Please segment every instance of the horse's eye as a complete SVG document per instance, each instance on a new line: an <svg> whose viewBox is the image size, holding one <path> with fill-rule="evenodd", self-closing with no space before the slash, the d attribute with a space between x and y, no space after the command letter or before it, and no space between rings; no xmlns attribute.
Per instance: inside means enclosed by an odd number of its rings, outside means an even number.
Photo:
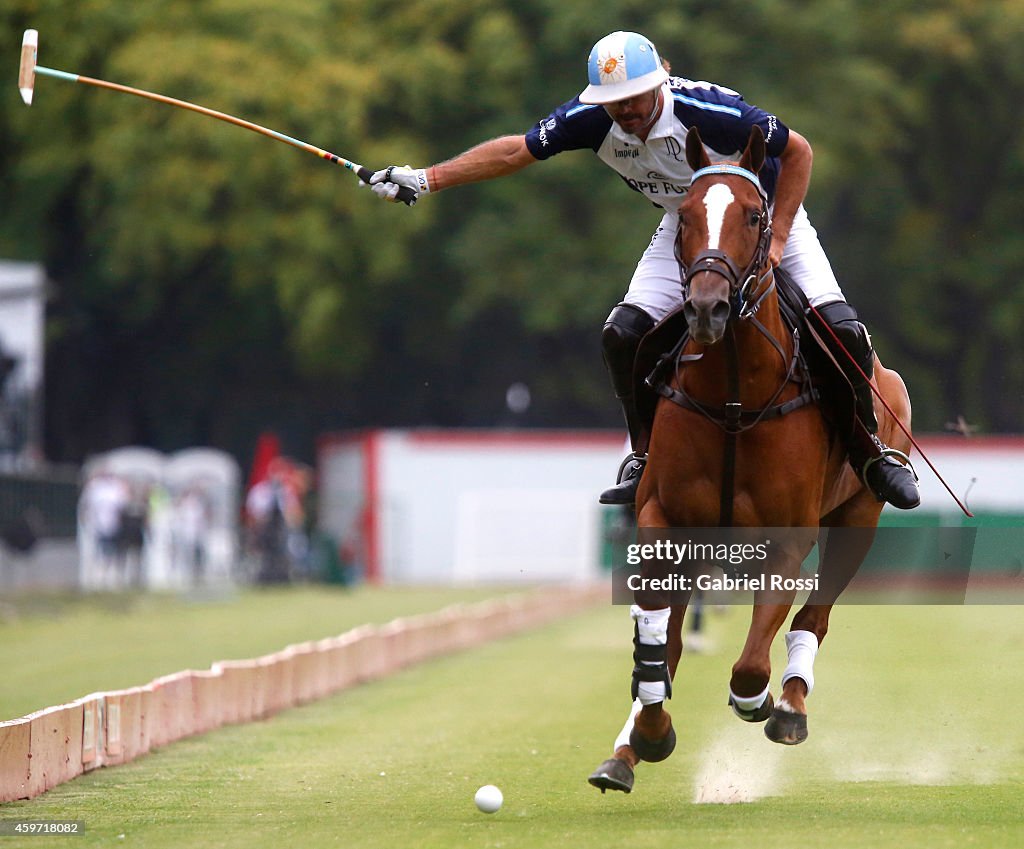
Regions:
<svg viewBox="0 0 1024 849"><path fill-rule="evenodd" d="M760 211L751 211L749 222L751 226L755 226L759 224L761 220L761 215Z"/></svg>

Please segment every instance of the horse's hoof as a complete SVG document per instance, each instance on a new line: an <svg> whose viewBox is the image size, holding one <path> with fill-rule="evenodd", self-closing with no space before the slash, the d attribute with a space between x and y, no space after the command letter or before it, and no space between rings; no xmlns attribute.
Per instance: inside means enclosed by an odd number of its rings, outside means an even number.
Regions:
<svg viewBox="0 0 1024 849"><path fill-rule="evenodd" d="M627 794L631 792L634 782L634 771L627 762L616 758L605 760L589 777L587 782L600 789L603 795L608 789L621 791Z"/></svg>
<svg viewBox="0 0 1024 849"><path fill-rule="evenodd" d="M640 759L647 762L661 762L670 756L674 750L676 743L676 734L674 729L671 725L667 735L659 741L650 741L640 735L635 726L630 734L629 744Z"/></svg>
<svg viewBox="0 0 1024 849"><path fill-rule="evenodd" d="M763 704L758 708L749 711L739 708L735 703L731 694L728 703L737 717L746 722L755 723L765 722L772 714L774 706L774 700L770 692Z"/></svg>
<svg viewBox="0 0 1024 849"><path fill-rule="evenodd" d="M772 712L764 730L766 735L770 740L785 745L796 745L807 739L808 734L807 719L806 715L783 710L776 708Z"/></svg>

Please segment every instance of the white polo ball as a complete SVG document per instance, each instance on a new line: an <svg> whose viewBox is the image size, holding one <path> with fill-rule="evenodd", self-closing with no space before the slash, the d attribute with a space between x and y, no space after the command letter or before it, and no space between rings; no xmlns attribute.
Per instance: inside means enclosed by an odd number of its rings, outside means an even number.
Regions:
<svg viewBox="0 0 1024 849"><path fill-rule="evenodd" d="M484 785L477 790L474 799L475 803L479 810L485 813L495 813L500 809L503 803L503 796L499 788L493 785Z"/></svg>

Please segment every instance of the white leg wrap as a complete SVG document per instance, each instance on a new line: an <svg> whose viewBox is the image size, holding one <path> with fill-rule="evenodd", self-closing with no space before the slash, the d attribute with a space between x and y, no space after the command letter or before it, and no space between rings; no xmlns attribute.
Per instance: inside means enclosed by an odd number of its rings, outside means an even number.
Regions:
<svg viewBox="0 0 1024 849"><path fill-rule="evenodd" d="M789 661L782 678L783 687L789 679L797 677L805 681L808 696L813 689L814 683L813 664L819 645L816 635L812 632L799 630L789 632L785 636Z"/></svg>
<svg viewBox="0 0 1024 849"><path fill-rule="evenodd" d="M658 704L665 701L667 697L666 688L664 682L639 682L638 687L638 699L642 705Z"/></svg>
<svg viewBox="0 0 1024 849"><path fill-rule="evenodd" d="M755 711L763 705L768 697L769 693L769 686L766 686L760 694L750 697L742 697L738 696L730 689L730 696L733 703L737 708L745 712Z"/></svg>
<svg viewBox="0 0 1024 849"><path fill-rule="evenodd" d="M632 703L628 718L614 743L613 752L619 748L629 744L629 738L634 726L634 719L637 712L642 709L643 705L639 698Z"/></svg>
<svg viewBox="0 0 1024 849"><path fill-rule="evenodd" d="M667 645L667 631L670 612L670 607L656 610L645 610L636 605L632 605L630 613L636 624L639 643L649 645ZM638 697L642 705L655 704L666 700L666 687L664 681L654 682L646 682L641 681L638 685Z"/></svg>
<svg viewBox="0 0 1024 849"><path fill-rule="evenodd" d="M654 610L645 610L636 605L632 605L630 611L631 618L636 622L641 643L652 645L667 645L667 631L670 613L670 608L666 608Z"/></svg>

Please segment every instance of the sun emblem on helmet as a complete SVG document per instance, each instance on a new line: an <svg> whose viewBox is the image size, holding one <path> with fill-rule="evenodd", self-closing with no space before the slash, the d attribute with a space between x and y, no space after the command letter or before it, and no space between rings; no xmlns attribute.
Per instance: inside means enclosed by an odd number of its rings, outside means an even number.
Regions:
<svg viewBox="0 0 1024 849"><path fill-rule="evenodd" d="M618 55L606 55L601 57L600 66L600 72L601 82L605 84L627 80L625 55Z"/></svg>

